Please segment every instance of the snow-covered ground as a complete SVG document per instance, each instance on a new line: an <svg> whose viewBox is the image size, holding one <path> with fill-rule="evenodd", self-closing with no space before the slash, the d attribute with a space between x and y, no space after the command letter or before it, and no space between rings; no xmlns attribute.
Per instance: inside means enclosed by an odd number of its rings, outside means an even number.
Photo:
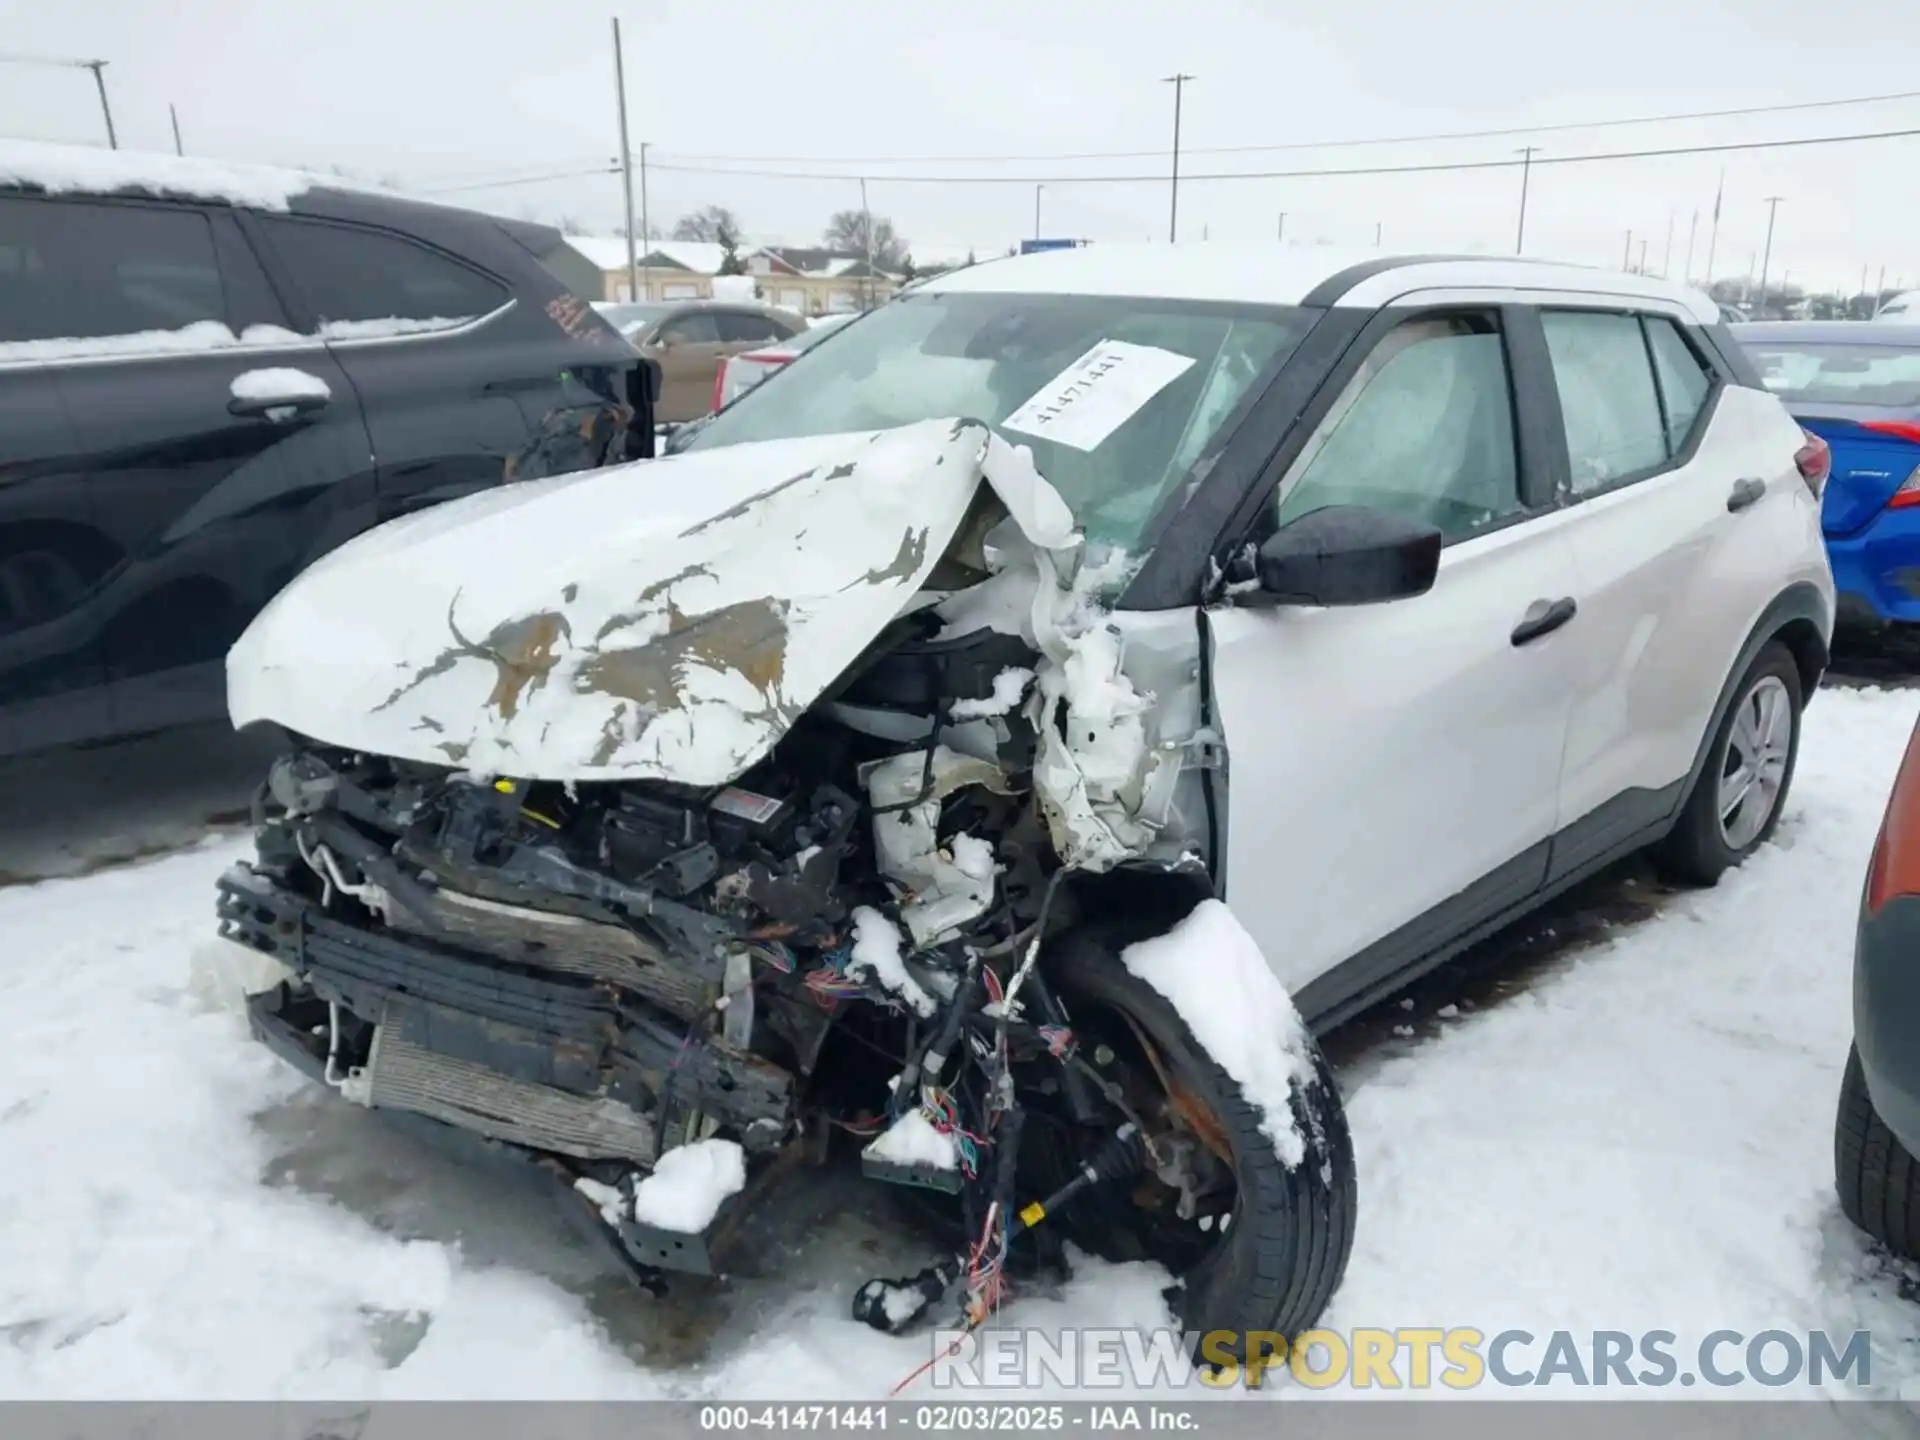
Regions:
<svg viewBox="0 0 1920 1440"><path fill-rule="evenodd" d="M560 1220L546 1188L511 1170L428 1149L294 1076L251 1042L220 996L225 950L209 938L213 877L243 849L230 833L178 855L0 893L0 1397L881 1396L929 1355L927 1338L883 1338L846 1318L852 1289L868 1276L908 1274L930 1257L870 1186L832 1173L808 1177L773 1219L758 1265L724 1288L688 1286L664 1301L636 1292ZM1653 919L1557 959L1504 1002L1442 1020L1427 1038L1374 1045L1343 1068L1362 1186L1357 1244L1330 1326L1473 1326L1484 1331L1873 1331L1875 1391L1912 1394L1920 1372L1908 1273L1876 1253L1839 1216L1831 1187L1831 1123L1849 1035L1849 945L1863 865L1920 692L1824 691L1811 709L1791 806L1775 843L1714 891L1672 898ZM1062 1293L1018 1295L1005 1322L1035 1327L1165 1325L1158 1271L1086 1264Z"/></svg>

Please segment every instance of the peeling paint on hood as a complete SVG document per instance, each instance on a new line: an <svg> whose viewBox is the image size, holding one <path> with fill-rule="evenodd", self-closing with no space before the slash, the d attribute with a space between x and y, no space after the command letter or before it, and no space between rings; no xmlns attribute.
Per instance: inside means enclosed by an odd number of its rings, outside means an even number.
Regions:
<svg viewBox="0 0 1920 1440"><path fill-rule="evenodd" d="M741 445L511 485L387 524L323 558L275 597L227 656L229 708L235 726L268 720L321 742L401 758L546 780L666 780L695 785L725 784L758 761L919 591L955 535L980 484L990 484L1036 548L1063 551L1078 543L1069 509L1020 447L1011 447L976 422L940 419L884 432Z"/></svg>

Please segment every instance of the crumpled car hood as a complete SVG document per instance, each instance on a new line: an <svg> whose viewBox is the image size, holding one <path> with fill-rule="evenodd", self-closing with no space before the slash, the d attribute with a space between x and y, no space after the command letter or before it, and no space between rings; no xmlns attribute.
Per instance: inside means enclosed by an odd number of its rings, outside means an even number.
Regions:
<svg viewBox="0 0 1920 1440"><path fill-rule="evenodd" d="M340 747L497 774L562 781L660 779L701 786L727 783L759 760L916 594L954 537L980 484L990 484L1035 546L1061 550L1078 542L1068 508L1020 450L976 422L941 419L883 432L742 445L502 487L381 526L318 561L271 601L227 655L229 710L236 727L264 720Z"/></svg>

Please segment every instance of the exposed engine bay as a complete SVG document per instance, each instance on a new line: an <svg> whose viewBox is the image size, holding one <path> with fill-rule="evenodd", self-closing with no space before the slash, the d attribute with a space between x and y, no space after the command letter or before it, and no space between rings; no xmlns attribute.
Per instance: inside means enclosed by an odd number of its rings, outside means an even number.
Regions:
<svg viewBox="0 0 1920 1440"><path fill-rule="evenodd" d="M855 1314L883 1330L905 1329L956 1288L968 1324L1000 1304L1011 1264L1061 1262L1059 1214L1088 1217L1083 1246L1185 1267L1228 1230L1238 1203L1237 1154L1216 1111L1134 1013L1075 981L1053 951L1121 913L1172 915L1210 891L1207 790L1218 747L1202 722L1191 640L1141 643L1136 662L1043 528L987 487L959 507L944 550L907 568L915 586L894 617L809 703L785 706L746 768L695 782L467 768L315 738L276 763L256 802L257 857L221 880L221 933L278 960L286 978L250 1000L254 1033L352 1103L458 1127L544 1167L597 1215L637 1278L723 1270L731 1227L788 1165L854 1146L869 1178L953 1197L961 1241L920 1275L861 1287ZM525 655L473 645L475 668L532 691ZM672 608L662 645L698 624ZM435 660L394 694L455 668ZM521 732L494 731L507 757Z"/></svg>

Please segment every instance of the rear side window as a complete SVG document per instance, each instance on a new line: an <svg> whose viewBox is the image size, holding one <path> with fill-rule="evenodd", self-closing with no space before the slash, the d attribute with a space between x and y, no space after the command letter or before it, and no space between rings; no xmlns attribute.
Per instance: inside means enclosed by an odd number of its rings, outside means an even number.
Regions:
<svg viewBox="0 0 1920 1440"><path fill-rule="evenodd" d="M199 322L226 322L225 300L210 226L205 216L194 210L141 205L12 199L0 199L0 342L105 337L180 330Z"/></svg>
<svg viewBox="0 0 1920 1440"><path fill-rule="evenodd" d="M325 328L387 321L450 324L472 319L497 309L508 297L502 285L433 250L395 235L326 223L268 217L265 221L273 248L301 296Z"/></svg>
<svg viewBox="0 0 1920 1440"><path fill-rule="evenodd" d="M1564 421L1571 471L1572 491L1576 496L1597 493L1626 478L1664 464L1669 452L1649 351L1637 316L1599 312L1545 311L1542 317Z"/></svg>
<svg viewBox="0 0 1920 1440"><path fill-rule="evenodd" d="M1662 316L1646 315L1642 319L1658 385L1670 455L1676 455L1686 446L1712 387L1712 378L1673 321Z"/></svg>
<svg viewBox="0 0 1920 1440"><path fill-rule="evenodd" d="M728 311L717 314L716 318L720 339L726 343L759 343L785 338L789 332L786 327L779 326L769 317L756 312L742 311Z"/></svg>

